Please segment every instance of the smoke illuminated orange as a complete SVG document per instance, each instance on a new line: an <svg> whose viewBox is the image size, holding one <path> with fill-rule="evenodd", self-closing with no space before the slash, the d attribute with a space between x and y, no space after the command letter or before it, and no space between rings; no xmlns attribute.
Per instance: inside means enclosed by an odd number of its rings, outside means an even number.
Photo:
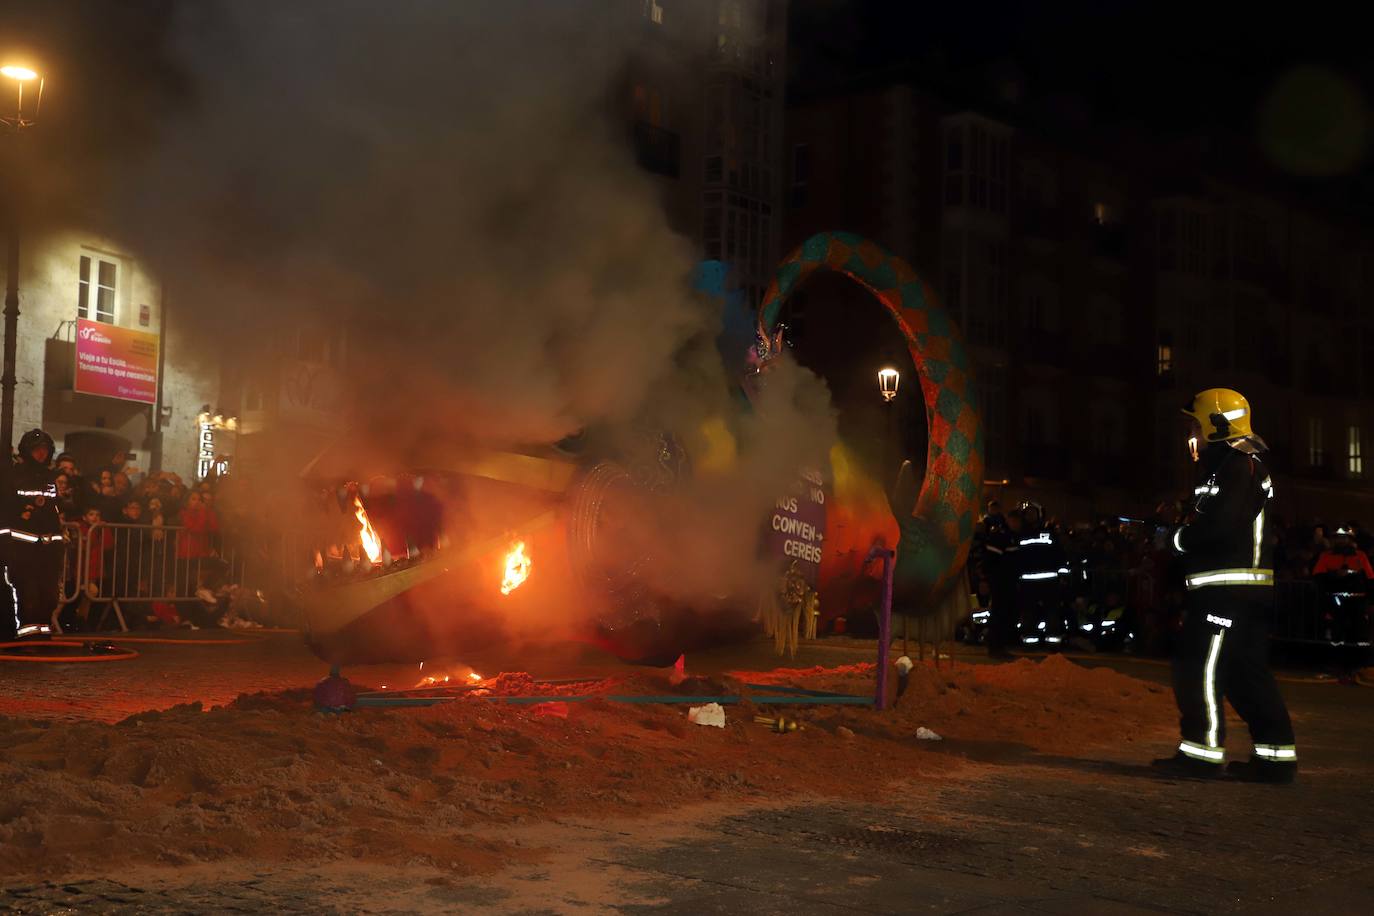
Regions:
<svg viewBox="0 0 1374 916"><path fill-rule="evenodd" d="M382 545L381 540L371 523L360 497L354 496L355 515L360 525L360 539L364 550L370 562L376 564L381 562L382 552Z"/></svg>
<svg viewBox="0 0 1374 916"><path fill-rule="evenodd" d="M505 556L505 570L501 590L502 595L508 595L522 584L529 576L532 564L531 560L525 552L525 542L516 542Z"/></svg>

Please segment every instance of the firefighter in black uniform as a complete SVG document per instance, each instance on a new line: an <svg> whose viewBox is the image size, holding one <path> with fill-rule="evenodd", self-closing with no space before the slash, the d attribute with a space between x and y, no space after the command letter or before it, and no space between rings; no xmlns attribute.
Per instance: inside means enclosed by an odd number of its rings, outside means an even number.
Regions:
<svg viewBox="0 0 1374 916"><path fill-rule="evenodd" d="M61 522L57 501L56 475L49 465L55 450L53 440L42 429L33 429L21 438L18 449L18 462L0 470L0 499L4 502L1 522L4 570L3 600L6 607L1 625L14 639L44 638L50 635L49 620L58 603L64 546Z"/></svg>
<svg viewBox="0 0 1374 916"><path fill-rule="evenodd" d="M1065 554L1051 527L1045 524L1042 509L1038 504L1027 501L1020 506L1024 522L1017 544L1017 563L1019 570L1019 597L1023 628L1022 638L1025 643L1034 645L1043 642L1053 647L1062 645L1067 635L1063 585L1069 571Z"/></svg>
<svg viewBox="0 0 1374 916"><path fill-rule="evenodd" d="M1268 616L1274 600L1272 550L1265 537L1266 507L1274 488L1261 456L1268 449L1252 431L1250 407L1243 395L1228 389L1208 389L1198 394L1184 412L1192 418L1192 447L1199 470L1191 509L1171 539L1181 557L1186 585L1186 617L1174 663L1174 690L1180 713L1181 744L1174 757L1154 761L1154 767L1172 775L1210 778L1225 775L1252 782L1288 783L1295 778L1297 754L1288 712L1268 665ZM1249 726L1254 748L1250 761L1231 763L1224 772L1224 697Z"/></svg>
<svg viewBox="0 0 1374 916"><path fill-rule="evenodd" d="M1005 523L996 527L987 537L985 546L986 562L991 584L991 606L987 643L989 657L1007 659L1012 657L1009 650L1015 639L1018 610L1017 589L1020 569L1017 556L1022 529L1022 515L1019 509L1005 515Z"/></svg>

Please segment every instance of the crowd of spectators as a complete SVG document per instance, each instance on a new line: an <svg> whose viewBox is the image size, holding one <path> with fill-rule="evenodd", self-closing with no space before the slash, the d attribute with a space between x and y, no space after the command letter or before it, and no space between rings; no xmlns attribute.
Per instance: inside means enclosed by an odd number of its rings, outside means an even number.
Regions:
<svg viewBox="0 0 1374 916"><path fill-rule="evenodd" d="M127 453L118 452L107 465L82 469L70 453L61 453L53 460L59 511L67 531L66 595L76 595L63 609L64 629L96 627L113 598L121 601L125 619L131 626L164 624L209 625L225 621L230 604L229 564L224 560L223 527L217 503L220 487L214 478L189 484L173 472L144 473L131 463Z"/></svg>
<svg viewBox="0 0 1374 916"><path fill-rule="evenodd" d="M219 531L219 522L215 507L215 485L212 479L189 486L176 474L167 471L145 474L129 463L127 452L115 453L109 464L83 472L72 455L63 452L55 458L56 483L60 513L64 522L75 524L144 524L156 527L178 527L197 533L197 539L187 542L187 550L206 556Z"/></svg>
<svg viewBox="0 0 1374 916"><path fill-rule="evenodd" d="M1184 512L1180 503L1162 503L1149 519L1110 517L1096 521L1067 523L1050 516L1045 524L1067 555L1069 574L1064 577L1063 598L1069 619L1090 619L1108 611L1121 611L1132 624L1135 651L1158 656L1169 653L1175 634L1181 629L1184 598L1183 571L1168 539ZM1367 555L1374 546L1374 537L1355 520L1336 527L1319 522L1290 523L1275 518L1268 530L1274 549L1275 578L1280 582L1315 581L1313 571L1322 555L1333 549L1333 532L1348 532L1351 543ZM970 587L985 606L992 590L984 544L989 519L985 518L976 527L969 565Z"/></svg>

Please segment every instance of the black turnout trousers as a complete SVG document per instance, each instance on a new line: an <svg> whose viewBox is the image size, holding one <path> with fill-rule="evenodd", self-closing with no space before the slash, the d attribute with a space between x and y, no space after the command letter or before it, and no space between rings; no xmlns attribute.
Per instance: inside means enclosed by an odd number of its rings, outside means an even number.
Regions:
<svg viewBox="0 0 1374 916"><path fill-rule="evenodd" d="M999 649L1007 649L1016 643L1016 628L1018 612L1017 599L1017 581L1013 575L1000 573L993 578L988 634L987 641L990 648Z"/></svg>
<svg viewBox="0 0 1374 916"><path fill-rule="evenodd" d="M1288 711L1269 667L1269 613L1274 597L1272 586L1206 586L1187 593L1187 615L1173 666L1173 686L1180 714L1181 751L1190 756L1218 764L1224 759L1225 719L1224 698L1248 725L1257 756L1276 762L1295 761L1294 735Z"/></svg>
<svg viewBox="0 0 1374 916"><path fill-rule="evenodd" d="M8 575L10 584L17 595L19 621L21 625L34 624L48 624L60 598L64 547L62 543L14 545L9 552Z"/></svg>

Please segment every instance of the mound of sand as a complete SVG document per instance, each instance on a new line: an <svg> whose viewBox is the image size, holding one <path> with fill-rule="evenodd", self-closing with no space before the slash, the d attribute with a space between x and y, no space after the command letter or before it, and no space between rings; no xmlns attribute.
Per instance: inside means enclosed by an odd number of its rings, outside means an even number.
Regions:
<svg viewBox="0 0 1374 916"><path fill-rule="evenodd" d="M475 871L532 853L508 846L494 827L556 817L661 812L693 802L811 794L868 796L901 779L939 776L962 767L962 749L994 742L1046 754L1090 754L1159 736L1173 721L1172 703L1163 688L1102 669L1088 670L1056 657L995 666L917 667L897 707L885 713L858 707L777 708L808 725L804 731L779 736L752 722L755 712L768 711L763 693L728 708L725 730L690 725L684 707L622 705L598 699L568 704L568 718L540 714L537 709L467 699L428 708L364 709L340 716L316 713L305 690L253 695L207 711L197 703L133 716L115 724L0 719L0 848L0 873L33 876L108 869L124 864L177 865L237 858L259 862L361 860ZM872 693L872 665L845 668L735 673L733 678L668 687L663 678L640 674L563 693L729 692L746 683L778 683L857 694ZM518 675L505 675L503 683L519 694L536 689ZM946 737L940 744L915 740L918 724Z"/></svg>

